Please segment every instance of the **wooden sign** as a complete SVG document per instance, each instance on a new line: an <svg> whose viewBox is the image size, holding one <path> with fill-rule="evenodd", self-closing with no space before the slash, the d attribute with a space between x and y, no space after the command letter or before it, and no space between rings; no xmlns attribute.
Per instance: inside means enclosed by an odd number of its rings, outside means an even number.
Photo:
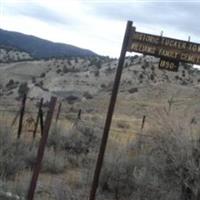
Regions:
<svg viewBox="0 0 200 200"><path fill-rule="evenodd" d="M174 67L179 64L178 63L179 61L194 64L200 65L200 44L182 40L179 40L171 38L149 34L134 31L137 29L134 27L132 27L132 34L127 51L132 52L137 52L150 55L161 58L163 58L160 63L161 64L167 63L168 64L164 66L168 66L170 60L172 60L171 65L170 65L169 69L172 67L173 69L177 67ZM173 68L172 65L173 62L175 64ZM163 60L167 60L167 62L163 62ZM172 70L172 71L176 71L176 70ZM165 67L162 68L166 69Z"/></svg>
<svg viewBox="0 0 200 200"><path fill-rule="evenodd" d="M178 71L179 62L177 60L173 60L161 58L159 64L159 69L163 69L176 72Z"/></svg>

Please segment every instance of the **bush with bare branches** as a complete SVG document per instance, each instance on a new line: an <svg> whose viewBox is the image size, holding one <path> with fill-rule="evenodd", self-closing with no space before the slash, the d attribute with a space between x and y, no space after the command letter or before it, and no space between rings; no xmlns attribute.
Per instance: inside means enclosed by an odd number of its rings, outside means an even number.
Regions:
<svg viewBox="0 0 200 200"><path fill-rule="evenodd" d="M111 156L107 156L108 158L103 170L100 185L102 190L113 194L116 199L128 199L132 198L136 200L186 200L195 200L200 199L200 142L199 138L191 133L189 128L190 124L190 119L187 124L182 118L177 118L177 116L167 115L156 119L157 120L153 127L145 133L141 133L135 140L130 143L125 151L118 152L118 156L115 156L114 152L111 152Z"/></svg>

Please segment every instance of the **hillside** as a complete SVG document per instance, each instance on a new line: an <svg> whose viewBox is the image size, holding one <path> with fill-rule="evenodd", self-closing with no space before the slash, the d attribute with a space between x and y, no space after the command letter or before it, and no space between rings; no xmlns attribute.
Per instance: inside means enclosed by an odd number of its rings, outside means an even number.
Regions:
<svg viewBox="0 0 200 200"><path fill-rule="evenodd" d="M82 58L54 59L35 61L27 61L5 64L0 64L0 74L1 95L15 97L19 96L17 92L21 84L26 83L29 89L29 95L34 98L42 96L48 100L50 95L56 95L63 99L67 100L68 96L75 95L78 101L80 102L86 92L93 96L110 93L118 60L116 59L111 59L107 57L92 57L90 58ZM152 57L141 57L135 56L133 57L127 57L125 63L121 82L120 91L125 96L136 93L143 94L148 97L151 89L152 93L158 93L160 87L164 87L163 84L171 87L175 94L178 89L185 87L190 87L194 88L199 86L200 80L200 72L189 65L185 64L180 66L179 70L177 73L166 71L158 70L158 60Z"/></svg>
<svg viewBox="0 0 200 200"><path fill-rule="evenodd" d="M46 40L36 37L16 32L3 30L4 29L0 29L0 46L4 49L12 49L20 51L24 51L28 53L32 57L36 59L46 58L57 57L62 58L60 57L79 56L92 56L96 55L95 53L91 51L86 49L82 49L71 45L61 43L57 43Z"/></svg>
<svg viewBox="0 0 200 200"><path fill-rule="evenodd" d="M47 103L52 95L58 97L54 118L52 123L41 171L35 196L35 200L58 200L63 199L86 200L89 193L105 120L118 60L97 56L84 58L76 57L71 58L24 61L5 63L0 63L0 92L1 130L0 139L2 145L0 149L1 157L0 174L2 178L0 183L3 187L0 191L0 198L10 192L21 197L26 195L32 173L31 169L34 165L41 132L39 125L36 137L33 142L33 132L35 125L40 98L44 98L43 110L46 115ZM122 199L127 200L133 199L166 200L173 199L182 200L182 188L186 185L191 190L199 186L199 180L197 175L199 167L199 161L200 149L197 144L199 140L200 118L199 102L200 98L200 71L187 64L181 64L177 73L158 69L158 59L147 56L134 56L126 58L114 114L109 136L97 197L100 200ZM21 139L16 139L19 119L18 115L21 103L20 98L24 92L28 92ZM58 121L56 120L58 109L61 104L61 111ZM197 180L197 185L190 184L190 180ZM145 115L146 120L142 129L141 125ZM78 119L77 115L81 108L82 113Z"/></svg>

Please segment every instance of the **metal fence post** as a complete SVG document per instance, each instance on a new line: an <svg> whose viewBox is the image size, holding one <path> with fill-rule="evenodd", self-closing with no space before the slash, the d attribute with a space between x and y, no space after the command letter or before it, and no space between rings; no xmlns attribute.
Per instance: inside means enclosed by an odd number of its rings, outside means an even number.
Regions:
<svg viewBox="0 0 200 200"><path fill-rule="evenodd" d="M39 116L40 118L40 127L41 131L41 135L42 137L44 128L43 117L43 110L41 108Z"/></svg>
<svg viewBox="0 0 200 200"><path fill-rule="evenodd" d="M60 102L59 104L57 113L56 118L56 123L58 121L60 114L62 103Z"/></svg>
<svg viewBox="0 0 200 200"><path fill-rule="evenodd" d="M55 107L57 98L56 97L52 97L50 101L49 108L46 118L44 128L43 134L41 139L40 142L38 150L36 163L34 167L33 173L30 185L27 196L27 200L33 200L38 178L41 167L43 157L46 143L47 142L48 134L50 127L53 116L53 114Z"/></svg>
<svg viewBox="0 0 200 200"><path fill-rule="evenodd" d="M23 124L23 119L24 115L25 107L27 96L25 93L22 100L22 103L20 113L19 125L18 130L17 137L18 139L22 136L21 135Z"/></svg>
<svg viewBox="0 0 200 200"><path fill-rule="evenodd" d="M82 110L80 108L77 116L78 121L79 120L81 120L81 116Z"/></svg>
<svg viewBox="0 0 200 200"><path fill-rule="evenodd" d="M43 103L43 98L41 98L38 110L38 112L36 120L35 127L33 133L33 139L35 139L36 134L39 121L40 117L40 113L42 109Z"/></svg>
<svg viewBox="0 0 200 200"><path fill-rule="evenodd" d="M18 117L19 117L20 112L21 108L19 111L18 110L11 124L11 126L14 126L16 122Z"/></svg>
<svg viewBox="0 0 200 200"><path fill-rule="evenodd" d="M145 123L146 116L144 115L142 120L141 129L142 130L143 130Z"/></svg>

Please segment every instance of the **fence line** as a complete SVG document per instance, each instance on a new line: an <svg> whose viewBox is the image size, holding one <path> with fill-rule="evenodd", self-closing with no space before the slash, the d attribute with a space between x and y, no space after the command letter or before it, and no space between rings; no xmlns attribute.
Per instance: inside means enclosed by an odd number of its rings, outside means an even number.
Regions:
<svg viewBox="0 0 200 200"><path fill-rule="evenodd" d="M51 124L55 107L56 103L56 97L52 97L49 105L49 109L47 114L44 126L44 130L40 142L38 150L36 162L33 173L30 185L28 192L27 197L28 200L33 200L36 186L37 184L38 177L40 172L42 160L43 159L46 142L47 142L48 134Z"/></svg>
<svg viewBox="0 0 200 200"><path fill-rule="evenodd" d="M39 121L40 119L41 125L42 123L41 128L41 134L43 130L43 128L42 130L43 124L43 119L42 122L41 121L41 117L40 117L42 110L43 102L43 98L41 98L39 107L37 116L35 124L35 127L33 133L33 139L35 139L36 134Z"/></svg>
<svg viewBox="0 0 200 200"><path fill-rule="evenodd" d="M20 115L19 124L17 136L18 140L20 138L23 126L23 121L25 109L26 102L27 96L25 93L22 100L22 103L20 111Z"/></svg>

